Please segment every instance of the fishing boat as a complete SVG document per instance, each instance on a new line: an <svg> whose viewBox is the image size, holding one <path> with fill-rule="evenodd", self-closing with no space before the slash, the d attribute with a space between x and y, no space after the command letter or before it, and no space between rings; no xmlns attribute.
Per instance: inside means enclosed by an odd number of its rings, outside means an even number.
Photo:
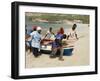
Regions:
<svg viewBox="0 0 100 81"><path fill-rule="evenodd" d="M43 44L41 46L41 52L45 54L50 54L52 51L52 45L48 44L49 45ZM67 47L67 45L63 47L64 52L63 53L64 56L70 56L74 53L72 53L74 49L74 46L70 46L68 45ZM48 41L45 41L46 44Z"/></svg>

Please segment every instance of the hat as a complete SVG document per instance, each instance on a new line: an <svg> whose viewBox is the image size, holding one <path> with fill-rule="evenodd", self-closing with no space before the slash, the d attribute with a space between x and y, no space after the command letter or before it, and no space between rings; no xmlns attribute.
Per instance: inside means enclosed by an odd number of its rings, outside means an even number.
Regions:
<svg viewBox="0 0 100 81"><path fill-rule="evenodd" d="M38 26L37 29L37 30L41 30L42 28Z"/></svg>

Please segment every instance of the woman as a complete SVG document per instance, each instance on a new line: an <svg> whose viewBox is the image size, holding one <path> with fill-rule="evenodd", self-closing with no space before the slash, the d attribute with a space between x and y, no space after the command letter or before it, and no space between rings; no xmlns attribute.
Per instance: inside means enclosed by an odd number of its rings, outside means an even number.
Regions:
<svg viewBox="0 0 100 81"><path fill-rule="evenodd" d="M60 50L59 54L60 52L59 60L64 61L63 56L63 52L62 41L64 33L64 31L62 27L61 27L57 34L55 36L56 39L55 40L52 44L52 52L50 57L55 56L58 50L59 52Z"/></svg>

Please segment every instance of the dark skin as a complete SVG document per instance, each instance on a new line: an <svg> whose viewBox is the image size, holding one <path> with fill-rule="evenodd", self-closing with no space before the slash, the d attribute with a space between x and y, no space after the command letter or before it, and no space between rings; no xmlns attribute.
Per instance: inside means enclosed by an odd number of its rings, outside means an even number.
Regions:
<svg viewBox="0 0 100 81"><path fill-rule="evenodd" d="M38 30L38 33L41 34L41 30Z"/></svg>
<svg viewBox="0 0 100 81"><path fill-rule="evenodd" d="M49 31L52 32L52 28L50 27Z"/></svg>

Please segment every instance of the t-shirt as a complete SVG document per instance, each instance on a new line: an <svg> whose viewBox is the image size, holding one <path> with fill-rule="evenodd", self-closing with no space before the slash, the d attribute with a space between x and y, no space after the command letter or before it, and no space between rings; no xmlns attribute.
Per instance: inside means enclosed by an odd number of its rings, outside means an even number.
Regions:
<svg viewBox="0 0 100 81"><path fill-rule="evenodd" d="M73 31L71 30L66 34L69 35L69 39L76 39L76 35L75 37L76 34L76 31L75 30Z"/></svg>
<svg viewBox="0 0 100 81"><path fill-rule="evenodd" d="M56 37L56 39L62 40L63 38L63 34L58 34L54 37Z"/></svg>
<svg viewBox="0 0 100 81"><path fill-rule="evenodd" d="M51 40L55 39L54 33L53 35L50 31L47 31L46 36L45 38L48 39L53 39Z"/></svg>
<svg viewBox="0 0 100 81"><path fill-rule="evenodd" d="M50 31L47 31L46 36L47 39L50 39L51 35Z"/></svg>

